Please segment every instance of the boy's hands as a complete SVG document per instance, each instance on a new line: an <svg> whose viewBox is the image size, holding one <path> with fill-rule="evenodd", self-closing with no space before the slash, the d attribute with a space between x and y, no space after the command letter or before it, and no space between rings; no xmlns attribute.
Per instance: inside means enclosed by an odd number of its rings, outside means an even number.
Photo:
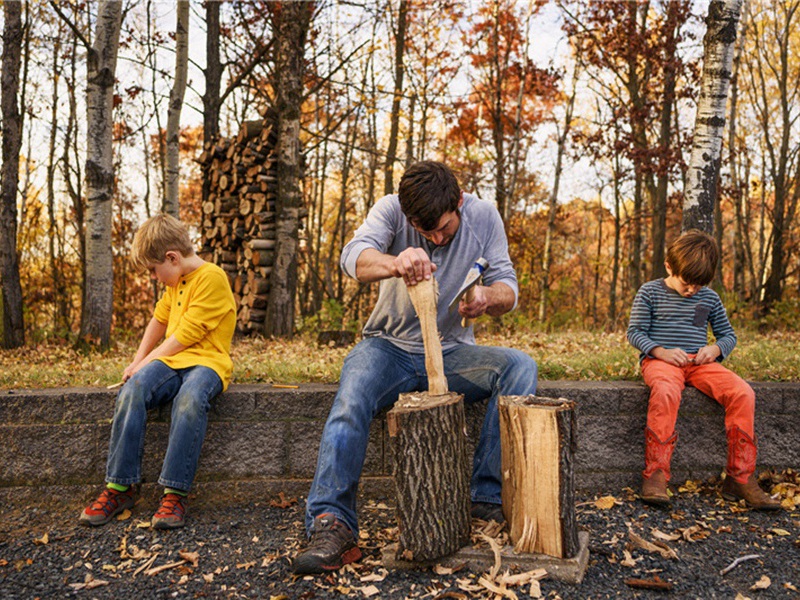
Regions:
<svg viewBox="0 0 800 600"><path fill-rule="evenodd" d="M655 358L661 360L675 366L681 367L689 365L701 365L713 362L721 355L721 349L715 344L701 347L695 356L691 356L681 349L666 349L660 346L654 349L649 353Z"/></svg>
<svg viewBox="0 0 800 600"><path fill-rule="evenodd" d="M717 344L711 344L703 347L699 349L694 359L694 364L697 365L707 364L715 361L721 354L721 350Z"/></svg>
<svg viewBox="0 0 800 600"><path fill-rule="evenodd" d="M679 348L671 349L666 349L659 346L651 351L651 355L656 358L674 366L682 367L692 363L692 361L688 354L683 350Z"/></svg>

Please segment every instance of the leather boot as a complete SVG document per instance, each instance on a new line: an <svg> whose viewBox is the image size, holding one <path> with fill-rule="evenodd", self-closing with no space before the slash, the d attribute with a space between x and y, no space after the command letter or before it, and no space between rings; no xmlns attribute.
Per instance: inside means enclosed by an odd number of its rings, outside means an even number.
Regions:
<svg viewBox="0 0 800 600"><path fill-rule="evenodd" d="M671 458L677 438L677 434L673 434L667 441L662 442L650 428L646 428L645 435L645 468L643 475L641 498L643 502L658 506L669 506L671 502L667 488L667 484L670 478L670 468Z"/></svg>
<svg viewBox="0 0 800 600"><path fill-rule="evenodd" d="M736 425L727 431L728 451L728 458L726 468L726 476L722 489L722 495L727 500L735 501L743 499L747 505L756 510L777 510L780 506L780 502L772 498L759 487L755 473L757 451L756 440L748 435ZM745 483L741 483L737 480L745 479Z"/></svg>

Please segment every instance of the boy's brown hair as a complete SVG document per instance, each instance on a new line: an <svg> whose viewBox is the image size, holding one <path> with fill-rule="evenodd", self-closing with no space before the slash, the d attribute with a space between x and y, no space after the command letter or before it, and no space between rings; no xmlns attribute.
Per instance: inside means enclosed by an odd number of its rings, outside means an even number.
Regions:
<svg viewBox="0 0 800 600"><path fill-rule="evenodd" d="M152 265L161 263L165 260L167 251L178 251L185 257L194 255L194 249L191 243L188 231L182 222L168 214L161 213L146 220L135 233L132 245L131 260L135 268L145 270Z"/></svg>
<svg viewBox="0 0 800 600"><path fill-rule="evenodd" d="M406 169L400 181L398 192L399 199L402 211L414 226L424 231L429 231L435 229L442 215L448 212L457 211L461 196L460 187L453 172L444 164L436 161L420 161Z"/></svg>
<svg viewBox="0 0 800 600"><path fill-rule="evenodd" d="M713 237L699 230L693 229L684 233L669 246L667 251L666 260L670 267L673 276L680 277L686 284L706 286L711 282L716 272L719 256L717 245Z"/></svg>

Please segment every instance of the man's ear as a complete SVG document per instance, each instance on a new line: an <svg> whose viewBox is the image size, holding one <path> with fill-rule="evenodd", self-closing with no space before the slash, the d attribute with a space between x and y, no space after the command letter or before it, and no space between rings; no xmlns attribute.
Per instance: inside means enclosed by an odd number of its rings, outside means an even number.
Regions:
<svg viewBox="0 0 800 600"><path fill-rule="evenodd" d="M668 261L665 260L665 268L669 276L672 276L673 274L671 267Z"/></svg>
<svg viewBox="0 0 800 600"><path fill-rule="evenodd" d="M460 198L458 203L457 208L461 208L462 204L463 206L464 198L464 194L462 190L460 193Z"/></svg>

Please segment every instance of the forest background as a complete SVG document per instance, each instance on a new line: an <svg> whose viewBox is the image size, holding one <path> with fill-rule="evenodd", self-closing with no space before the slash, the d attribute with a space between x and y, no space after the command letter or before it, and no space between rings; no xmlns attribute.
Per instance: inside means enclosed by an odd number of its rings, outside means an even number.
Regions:
<svg viewBox="0 0 800 600"><path fill-rule="evenodd" d="M394 190L404 167L418 159L442 160L456 171L463 188L495 202L504 221L520 284L520 303L514 314L481 323L482 341L513 344L537 355L555 338L562 355L550 376L632 377L635 353L624 347L623 334L632 297L640 283L663 275L664 246L679 234L701 75L707 3L688 0L591 2L501 0L462 2L446 0L179 3L130 0L123 3L4 2L3 133L10 127L6 101L9 49L17 49L19 161L13 208L3 204L3 269L4 304L12 271L5 269L11 253L17 259L22 321L15 327L4 310L3 346L23 349L4 353L5 385L19 385L21 374L13 365L61 358L89 369L80 382L106 383L119 366L78 356L74 345L117 346L127 355L149 318L158 289L127 262L133 233L144 219L161 210L176 211L200 241L207 188L198 158L220 138L234 138L244 124L286 103L287 76L299 78L299 202L304 216L297 228L287 323L258 332L282 338L325 330L358 330L374 304L378 288L346 279L337 265L340 252L377 198ZM769 370L800 328L797 203L800 198L800 14L800 0L748 0L742 7L733 65L715 213L715 231L723 256L715 285L734 322L773 348L765 360L762 347L743 357L755 378L797 378L797 367L787 363ZM111 3L119 7L120 35L111 90L109 207L110 267L98 275L90 257L93 195L91 85L104 12ZM341 358L335 350L314 367L293 347L257 339L238 342L241 352L268 353L306 366L306 371L266 372L239 355L239 380L334 380ZM89 328L91 295L107 281L112 301L106 337ZM287 38L287 14L302 4L308 17L290 19L303 30ZM19 38L10 37L8 9L19 6ZM563 353L587 358L573 367ZM4 188L8 178L4 136Z"/></svg>

